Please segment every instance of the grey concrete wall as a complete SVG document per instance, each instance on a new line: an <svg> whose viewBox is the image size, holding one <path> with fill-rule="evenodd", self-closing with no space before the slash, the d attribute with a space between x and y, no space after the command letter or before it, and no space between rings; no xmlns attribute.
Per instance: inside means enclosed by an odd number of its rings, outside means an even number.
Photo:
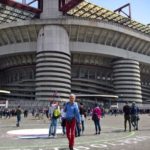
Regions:
<svg viewBox="0 0 150 150"><path fill-rule="evenodd" d="M60 12L58 6L58 1L60 0L44 0L43 7L43 11L40 16L41 19L56 18L60 18L58 17L62 16L62 12Z"/></svg>
<svg viewBox="0 0 150 150"><path fill-rule="evenodd" d="M119 96L121 101L131 101L142 102L141 82L140 77L140 73L139 62L135 61L136 60L122 59L118 59L120 60L115 60L113 63L113 82L115 90L115 93Z"/></svg>
<svg viewBox="0 0 150 150"><path fill-rule="evenodd" d="M108 46L104 45L91 43L79 42L71 42L70 40L70 46L69 44L70 50L71 52L76 53L74 52L89 53L102 55L101 54L107 55L113 57L124 57L124 58L136 60L142 63L150 64L150 57L145 55L134 52L132 52L122 49ZM27 42L25 43L12 44L10 45L0 47L0 56L10 54L20 53L29 52L36 52L37 46L37 42Z"/></svg>
<svg viewBox="0 0 150 150"><path fill-rule="evenodd" d="M71 62L70 57L69 42L69 38L67 33L63 27L50 25L42 28L39 33L38 38L37 46L36 67L36 99L39 100L49 100L49 99L53 100L54 95L55 99L62 100L67 100L71 91Z"/></svg>

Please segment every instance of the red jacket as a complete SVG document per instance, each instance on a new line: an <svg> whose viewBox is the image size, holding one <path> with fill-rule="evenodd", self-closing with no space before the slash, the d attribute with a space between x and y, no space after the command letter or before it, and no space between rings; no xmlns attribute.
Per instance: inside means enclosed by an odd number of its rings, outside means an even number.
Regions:
<svg viewBox="0 0 150 150"><path fill-rule="evenodd" d="M102 113L102 112L100 108L99 107L95 107L93 110L92 116L93 114L97 114L97 115L100 120Z"/></svg>

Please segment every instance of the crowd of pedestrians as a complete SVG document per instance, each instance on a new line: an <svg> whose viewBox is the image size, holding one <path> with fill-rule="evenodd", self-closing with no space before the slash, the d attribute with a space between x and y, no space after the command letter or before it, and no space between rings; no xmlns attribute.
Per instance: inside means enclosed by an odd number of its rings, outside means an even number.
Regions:
<svg viewBox="0 0 150 150"><path fill-rule="evenodd" d="M16 115L16 110L14 109L0 108L0 118L5 118L6 119Z"/></svg>
<svg viewBox="0 0 150 150"><path fill-rule="evenodd" d="M92 120L95 127L95 133L93 130L93 134L97 135L101 134L102 127L101 126L101 118L105 117L106 112L108 114L118 116L116 115L124 113L124 130L126 133L127 129L127 124L129 128L130 133L132 130L138 130L139 114L142 112L150 112L149 110L144 111L139 109L135 102L131 103L130 105L127 101L126 103L122 110L112 109L106 111L102 106L97 103L93 104L91 108L83 104L85 103L77 103L76 100L76 96L72 93L69 98L69 101L65 103L60 103L56 101L51 102L49 107L45 108L38 108L30 110L30 111L35 119L37 118L39 119L45 115L49 120L49 130L48 134L49 138L56 138L57 136L57 127L59 122L62 127L62 131L63 135L67 137L69 145L69 149L72 150L74 146L75 142L75 137L81 136L84 135L86 128L85 120L87 119L91 119ZM21 114L23 114L25 119L26 117L27 119L29 111L26 109L23 110L19 105L16 109L6 109L0 108L0 118L5 118L16 117L16 126L19 127L20 125L21 118Z"/></svg>
<svg viewBox="0 0 150 150"><path fill-rule="evenodd" d="M130 107L127 101L126 104L123 108L124 116L124 131L126 131L127 127L127 121L128 123L130 133L131 131L132 126L131 128L132 125L134 129L134 130L138 130L138 122L140 118L139 117L139 110L138 105L137 107L134 101Z"/></svg>
<svg viewBox="0 0 150 150"><path fill-rule="evenodd" d="M101 127L100 120L102 116L102 110L97 103L96 103L92 109L86 109L83 103L79 103L79 104L74 100L76 100L76 96L73 94L71 94L69 98L69 102L62 104L64 105L59 105L58 101L57 103L56 101L51 103L48 114L50 120L49 129L49 137L52 138L57 138L56 133L58 121L61 120L61 123L63 135L66 135L68 139L69 143L69 149L72 150L73 150L74 145L75 141L74 142L76 136L77 137L83 135L86 127L85 124L85 122L86 118L90 116L92 119L95 126L95 134L100 134L101 132Z"/></svg>
<svg viewBox="0 0 150 150"><path fill-rule="evenodd" d="M80 136L84 134L86 128L85 121L86 118L92 119L93 122L95 126L95 133L96 135L101 134L101 118L105 117L106 112L104 108L96 103L95 104L92 108L86 108L83 103L79 103L79 104L74 100L76 100L76 96L73 94L71 94L68 102L59 107L59 103L52 103L50 109L49 108L50 123L49 132L49 136L54 138L56 137L57 123L57 122L60 118L61 122L61 123L63 135L66 135L68 139L69 143L69 149L72 150L73 150L74 145L75 141L75 137L76 137ZM139 113L142 112L138 107L134 101L131 106L130 106L128 102L126 102L126 103L122 110L117 110L116 108L116 111L110 109L107 113L113 115L117 116L119 114L123 114L124 112L124 131L126 131L127 127L127 121L128 123L130 133L132 129L132 126L134 130L138 130ZM55 117L54 113L56 109L60 109L60 113L56 113L58 114Z"/></svg>

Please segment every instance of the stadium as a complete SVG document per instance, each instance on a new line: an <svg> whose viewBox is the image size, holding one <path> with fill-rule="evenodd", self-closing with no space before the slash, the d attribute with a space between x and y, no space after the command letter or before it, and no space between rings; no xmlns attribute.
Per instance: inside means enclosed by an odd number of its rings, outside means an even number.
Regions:
<svg viewBox="0 0 150 150"><path fill-rule="evenodd" d="M54 98L65 100L67 100L71 92L77 94L87 94L118 95L120 103L127 101L132 102L134 101L140 104L146 104L150 99L150 27L131 19L130 15L127 17L101 7L84 0L31 0L27 2L26 0L19 1L11 0L0 0L0 89L12 91L10 94L0 94L0 100L8 99L10 105L15 106L18 104L23 104L24 106L41 105L46 105L48 101Z"/></svg>

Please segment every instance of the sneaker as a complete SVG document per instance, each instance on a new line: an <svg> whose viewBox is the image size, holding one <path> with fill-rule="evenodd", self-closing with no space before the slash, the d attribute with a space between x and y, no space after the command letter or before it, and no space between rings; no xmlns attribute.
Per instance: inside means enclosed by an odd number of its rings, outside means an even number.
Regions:
<svg viewBox="0 0 150 150"><path fill-rule="evenodd" d="M53 135L49 135L49 138L53 138L54 136Z"/></svg>
<svg viewBox="0 0 150 150"><path fill-rule="evenodd" d="M19 123L18 124L17 122L16 127L19 127Z"/></svg>
<svg viewBox="0 0 150 150"><path fill-rule="evenodd" d="M70 150L73 150L73 147L69 147Z"/></svg>

